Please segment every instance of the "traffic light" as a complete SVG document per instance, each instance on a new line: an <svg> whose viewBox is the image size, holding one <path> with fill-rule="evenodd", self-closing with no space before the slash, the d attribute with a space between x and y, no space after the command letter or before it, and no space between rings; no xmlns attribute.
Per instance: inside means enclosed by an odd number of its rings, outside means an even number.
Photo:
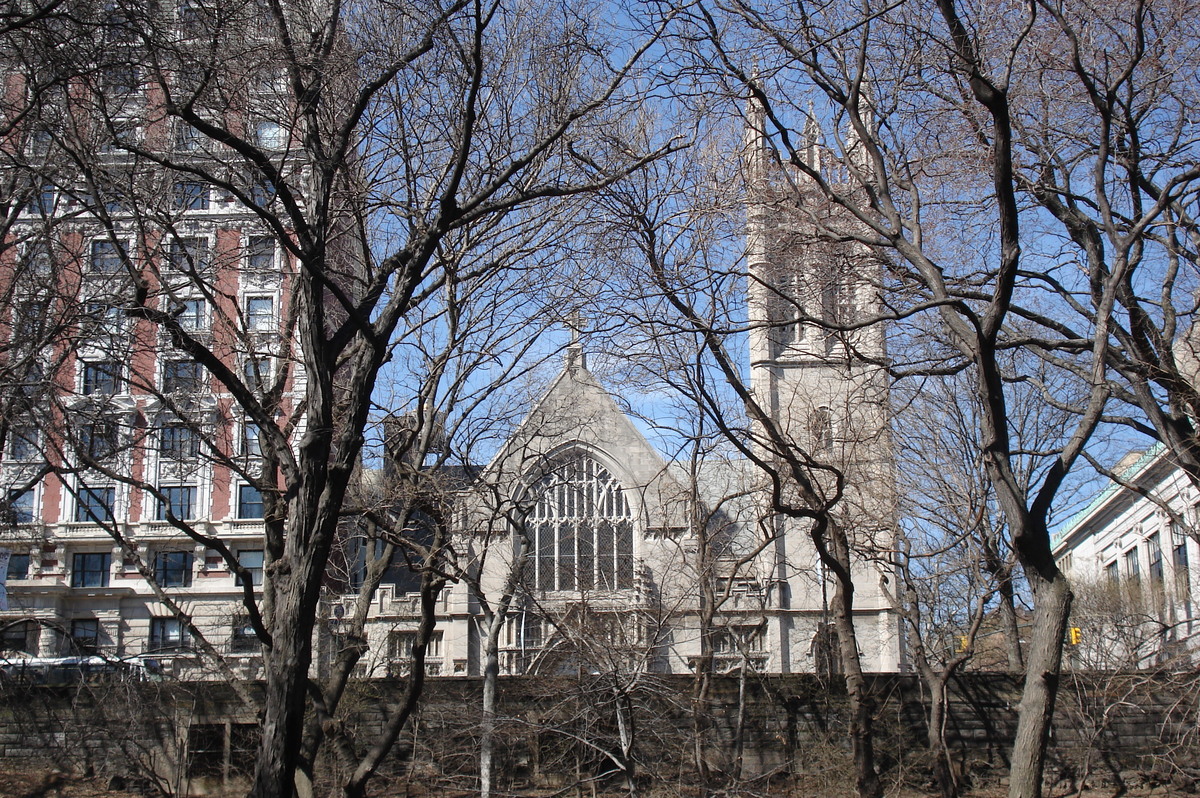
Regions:
<svg viewBox="0 0 1200 798"><path fill-rule="evenodd" d="M1068 631L1068 640L1071 645L1079 645L1082 639L1081 628L1079 627L1070 627Z"/></svg>

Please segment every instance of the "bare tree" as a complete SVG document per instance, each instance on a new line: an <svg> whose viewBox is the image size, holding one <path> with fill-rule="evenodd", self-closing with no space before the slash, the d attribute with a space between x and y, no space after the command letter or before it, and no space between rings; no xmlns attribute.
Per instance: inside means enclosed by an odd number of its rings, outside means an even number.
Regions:
<svg viewBox="0 0 1200 798"><path fill-rule="evenodd" d="M1004 7L966 19L952 1L934 5L843 9L717 3L698 7L693 21L711 45L703 55L722 81L753 97L766 110L761 124L751 119L784 163L780 173L814 189L857 226L823 224L830 235L889 253L885 306L896 321L928 312L938 321L938 337L916 350L891 350L894 374L966 371L980 399L979 454L1007 528L1010 541L1034 597L1034 619L1026 661L1027 673L1013 758L1012 796L1038 795L1071 594L1066 580L1053 563L1048 529L1061 486L1104 416L1110 394L1106 371L1109 325L1122 277L1115 272L1092 282L1094 334L1079 334L1067 322L1069 306L1045 313L1037 293L1026 288L1044 260L1025 251L1042 220L1020 210L1024 185L1018 173L1024 130L1017 122L1028 80L1036 80L1022 54L1044 33L1043 18L1022 9ZM1070 406L1076 415L1026 479L1020 474L1021 436L1011 427L1012 391L1005 367L1005 350L1018 345L1065 364L1071 377L1038 385L1047 407ZM805 134L815 117L827 118L825 143L840 152L834 168L812 156L814 136ZM807 113L797 100L817 95L823 110ZM823 220L811 207L799 210L819 225ZM862 778L859 791L874 793L870 778Z"/></svg>
<svg viewBox="0 0 1200 798"><path fill-rule="evenodd" d="M906 622L908 655L927 692L927 738L934 779L943 796L957 796L963 788L962 774L946 738L950 707L949 685L957 674L968 667L996 668L999 654L1015 674L1021 671L1021 649L1015 603L1014 572L1016 564L1005 547L1005 528L978 457L976 406L970 391L963 389L961 377L925 379L897 398L898 492L903 522L898 540L896 602ZM988 648L993 657L981 657Z"/></svg>
<svg viewBox="0 0 1200 798"><path fill-rule="evenodd" d="M850 727L857 776L866 794L879 791L871 733L873 702L864 673L854 597L856 589L874 586L890 567L892 505L886 422L886 380L868 352L880 346L872 312L862 311L862 322L826 335L814 332L829 317L876 303L879 262L867 249L846 245L787 211L793 187L781 187L766 164L759 129L754 128L747 152L730 146L724 161L664 162L602 194L609 223L609 250L620 253L639 289L640 304L625 309L655 351L674 355L660 362L670 387L687 399L709 433L726 439L759 478L767 530L756 545L778 561L767 568L773 582L811 569L801 549L818 562L811 596L827 614L827 624L817 631L837 649L836 659L850 696ZM741 245L741 208L749 207L749 246ZM753 365L751 382L740 365L747 348ZM878 628L871 645L886 645L887 629ZM714 140L729 146L728 128L715 130ZM782 361L795 371L775 382ZM710 595L708 611L716 611L719 592Z"/></svg>
<svg viewBox="0 0 1200 798"><path fill-rule="evenodd" d="M230 397L235 415L257 430L261 457L252 466L233 452L226 429L207 428L173 387L158 383L135 362L118 376L136 394L155 396L200 437L202 456L231 469L263 495L266 573L261 601L231 545L173 512L167 519L183 536L213 551L243 580L245 611L264 649L266 684L254 795L290 795L301 761L321 586L340 531L382 368L388 361L405 363L404 343L414 331L452 317L454 292L514 275L529 236L550 215L571 213L571 198L617 179L656 156L613 138L605 126L637 105L629 80L640 71L656 32L630 40L602 24L599 9L526 8L516 15L501 5L459 1L433 6L296 7L290 4L190 4L178 14L120 4L110 11L84 9L55 25L33 22L6 35L6 57L36 111L20 121L54 148L54 162L28 160L26 148L5 152L12 172L52 184L86 226L111 240L110 307L132 327L132 352L154 352L165 341L182 361L200 364L199 378ZM246 308L230 307L221 279L252 254L219 248L210 255L197 247L187 212L217 197L250 222L280 257L284 297L275 338L258 335ZM131 427L117 433L118 451L98 456L94 439L68 441L47 460L60 474L89 475L155 491L122 463L135 461L146 437ZM345 795L359 795L404 723L398 720L342 785ZM198 297L212 319L210 336L192 325L185 297ZM431 416L418 379L404 402L416 405L427 438ZM81 412L63 395L45 428ZM425 571L430 602L440 577L432 566ZM74 294L62 300L77 306L91 299Z"/></svg>

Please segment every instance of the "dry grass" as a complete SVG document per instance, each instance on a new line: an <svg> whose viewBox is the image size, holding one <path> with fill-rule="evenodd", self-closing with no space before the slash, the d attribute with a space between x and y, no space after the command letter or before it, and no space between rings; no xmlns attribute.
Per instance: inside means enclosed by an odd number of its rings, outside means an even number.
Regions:
<svg viewBox="0 0 1200 798"><path fill-rule="evenodd" d="M84 777L55 770L15 770L10 764L0 769L0 798L145 798L149 794L140 790L122 789L122 785L108 783L106 779ZM1119 794L1114 788L1086 789L1079 798L1179 798L1195 794L1163 786L1155 788L1133 788ZM770 798L853 798L853 791L843 788L825 788L815 793L812 789L771 790L766 793L758 791L746 792L745 798L764 795ZM385 784L376 784L371 794L380 798L424 798L409 784L397 791L388 790ZM969 791L963 798L1007 798L1007 789L1000 785L991 785ZM932 793L908 789L888 791L888 798L936 798ZM1048 790L1044 798L1075 798L1076 793L1060 790ZM660 788L654 791L655 798L673 798ZM536 794L530 793L519 798L537 798ZM438 792L440 798L447 798L448 793ZM743 798L729 793L728 798ZM611 798L616 798L620 793L613 792ZM463 798L470 794L462 793Z"/></svg>

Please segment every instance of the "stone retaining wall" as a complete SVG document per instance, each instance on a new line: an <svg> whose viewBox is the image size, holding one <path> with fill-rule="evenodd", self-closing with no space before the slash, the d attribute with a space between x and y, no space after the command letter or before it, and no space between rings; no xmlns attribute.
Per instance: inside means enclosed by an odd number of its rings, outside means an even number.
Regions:
<svg viewBox="0 0 1200 798"><path fill-rule="evenodd" d="M609 674L574 678L515 677L501 679L497 759L504 789L528 790L566 786L626 764L623 748L631 748L634 773L643 781L682 785L696 780L695 739L700 735L706 767L723 778L739 773L742 780L786 779L814 784L844 784L849 772L844 689L837 679L827 682L810 675L714 679L706 713L694 714L693 681L687 676L643 676L631 687ZM209 792L244 775L251 756L244 741L253 737L254 714L241 708L227 685L109 682L60 686L3 685L0 697L0 759L152 779L162 791L176 794ZM1147 755L1169 752L1172 766L1194 767L1196 678L1095 674L1064 677L1050 754L1052 777L1137 770ZM477 678L430 679L420 713L405 734L382 779L416 781L425 790L470 790L476 777L481 687ZM947 736L964 772L1000 777L1015 727L1020 682L1008 674L968 674L952 683ZM886 775L920 784L926 771L925 689L913 676L880 675L871 679L878 701L877 728L880 765ZM398 681L381 680L358 684L342 705L346 726L364 746L381 727L402 686ZM324 762L325 774L337 765Z"/></svg>

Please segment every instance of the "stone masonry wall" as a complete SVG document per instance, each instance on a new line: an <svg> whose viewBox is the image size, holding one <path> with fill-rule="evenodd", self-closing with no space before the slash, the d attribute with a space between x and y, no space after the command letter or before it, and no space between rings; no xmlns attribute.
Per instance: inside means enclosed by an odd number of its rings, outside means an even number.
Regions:
<svg viewBox="0 0 1200 798"><path fill-rule="evenodd" d="M529 790L559 788L598 777L601 786L614 780L610 774L624 766L641 782L682 785L696 780L695 739L701 737L706 767L720 779L801 781L814 788L845 783L849 767L842 686L810 676L717 678L704 714L693 713L693 680L686 676L618 678L609 673L575 678L518 677L501 679L498 763L502 789ZM186 750L215 733L253 730L254 715L241 708L227 685L100 681L60 686L0 684L0 756L10 765L51 765L151 782L165 794L210 793L247 769L248 751L235 740L209 747L204 773L197 763L202 754ZM1063 677L1049 765L1053 779L1142 768L1147 754L1171 751L1171 767L1194 768L1197 678L1094 674ZM423 791L469 791L475 783L481 684L477 679L451 678L429 680L423 706L381 776L384 781L418 783ZM1003 775L1016 720L1019 680L1007 674L968 674L953 683L947 736L964 773L994 777ZM879 762L886 776L919 784L926 774L924 688L913 676L875 676ZM364 745L382 725L402 686L398 681L382 680L358 684L342 705L346 725ZM321 771L330 778L337 765L324 761Z"/></svg>

